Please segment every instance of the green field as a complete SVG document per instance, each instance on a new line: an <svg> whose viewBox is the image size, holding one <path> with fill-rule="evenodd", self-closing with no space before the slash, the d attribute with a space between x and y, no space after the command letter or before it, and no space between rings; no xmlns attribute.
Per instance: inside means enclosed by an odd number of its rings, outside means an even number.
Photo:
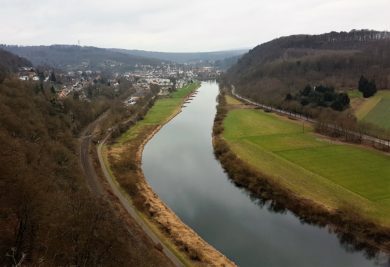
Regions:
<svg viewBox="0 0 390 267"><path fill-rule="evenodd" d="M348 207L363 215L386 225L390 225L390 156L380 152L357 146L333 142L314 133L311 127L307 125L303 127L302 122L290 120L271 113L266 113L260 110L248 109L232 109L224 120L224 131L223 136L233 151L242 159L270 178L295 192L302 197L311 199L331 209Z"/></svg>
<svg viewBox="0 0 390 267"><path fill-rule="evenodd" d="M153 126L157 125L164 124L166 120L170 118L177 110L181 108L181 104L184 98L185 97L194 91L199 87L200 83L193 83L179 89L175 92L171 93L168 97L161 98L157 100L153 106L148 112L143 120L139 121L135 126L130 128L126 133L122 135L118 141L118 144L120 144L131 139L135 137L144 130L145 126Z"/></svg>
<svg viewBox="0 0 390 267"><path fill-rule="evenodd" d="M380 100L378 104L363 118L363 121L366 122L371 123L385 129L390 129L390 94L388 94Z"/></svg>
<svg viewBox="0 0 390 267"><path fill-rule="evenodd" d="M390 129L390 91L380 91L374 96L364 100L357 90L349 92L352 102L352 106L354 109L356 117L361 121L372 124L384 129Z"/></svg>

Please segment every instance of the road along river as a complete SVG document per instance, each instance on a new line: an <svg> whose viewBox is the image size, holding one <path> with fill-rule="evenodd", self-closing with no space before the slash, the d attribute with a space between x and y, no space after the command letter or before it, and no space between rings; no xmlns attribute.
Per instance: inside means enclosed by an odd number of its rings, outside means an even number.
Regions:
<svg viewBox="0 0 390 267"><path fill-rule="evenodd" d="M218 84L214 82L203 82L196 97L185 107L181 113L161 129L149 142L145 147L143 154L143 170L148 182L161 199L180 217L182 221L192 228L204 239L240 266L263 266L267 267L278 266L286 266L309 267L318 266L347 267L388 266L385 259L367 259L363 252L352 251L351 246L340 242L336 235L330 233L328 229L302 223L292 212L274 213L267 205L263 206L255 199L251 199L245 191L235 186L224 172L220 164L214 157L212 143L212 130L216 109L216 98L218 94Z"/></svg>

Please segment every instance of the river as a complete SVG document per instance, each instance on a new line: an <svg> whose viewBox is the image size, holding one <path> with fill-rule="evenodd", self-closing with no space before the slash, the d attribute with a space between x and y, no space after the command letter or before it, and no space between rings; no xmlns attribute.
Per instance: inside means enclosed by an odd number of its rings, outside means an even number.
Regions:
<svg viewBox="0 0 390 267"><path fill-rule="evenodd" d="M214 82L203 82L195 98L184 108L182 112L160 130L149 142L145 147L143 154L143 170L148 182L159 196L181 219L185 223L193 229L204 239L240 266L263 266L268 267L281 266L313 267L318 266L347 267L388 266L385 259L379 264L380 259L367 259L363 252L354 251L350 245L340 242L337 236L329 232L327 228L302 223L295 215L288 211L280 213L274 212L266 205L260 205L258 201L249 197L245 190L238 188L231 182L213 153L211 132L216 111L216 98L218 94L218 84Z"/></svg>

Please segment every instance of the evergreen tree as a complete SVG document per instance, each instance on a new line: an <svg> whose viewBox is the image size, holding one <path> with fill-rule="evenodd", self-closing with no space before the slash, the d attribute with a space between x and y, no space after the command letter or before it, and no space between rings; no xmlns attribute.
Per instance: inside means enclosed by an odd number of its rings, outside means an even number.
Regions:
<svg viewBox="0 0 390 267"><path fill-rule="evenodd" d="M358 86L358 90L363 93L366 87L367 87L368 81L362 74L359 80Z"/></svg>
<svg viewBox="0 0 390 267"><path fill-rule="evenodd" d="M56 82L56 77L54 73L54 72L55 71L51 72L50 79L50 81L55 82Z"/></svg>
<svg viewBox="0 0 390 267"><path fill-rule="evenodd" d="M370 81L362 75L359 80L358 88L360 92L362 92L364 98L367 98L372 96L376 94L377 90L375 80L372 80Z"/></svg>

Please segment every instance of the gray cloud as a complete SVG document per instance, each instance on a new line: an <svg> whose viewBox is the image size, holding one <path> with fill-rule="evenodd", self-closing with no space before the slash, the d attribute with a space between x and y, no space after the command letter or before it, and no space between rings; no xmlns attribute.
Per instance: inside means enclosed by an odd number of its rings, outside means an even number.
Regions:
<svg viewBox="0 0 390 267"><path fill-rule="evenodd" d="M76 44L79 39L83 45L166 51L204 51L251 47L280 36L301 33L320 33L335 30L346 30L366 28L381 30L389 30L390 20L387 13L390 8L389 0L284 0L200 0L196 1L174 0L112 0L108 1L96 0L38 0L34 1L18 0L0 0L0 35L2 43L27 45L34 44Z"/></svg>

